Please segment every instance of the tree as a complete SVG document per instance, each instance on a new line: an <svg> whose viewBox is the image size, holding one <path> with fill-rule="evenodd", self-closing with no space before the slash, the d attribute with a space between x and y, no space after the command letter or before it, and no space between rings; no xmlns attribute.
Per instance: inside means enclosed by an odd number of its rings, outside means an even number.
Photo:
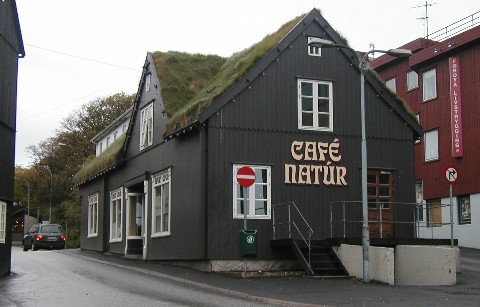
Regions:
<svg viewBox="0 0 480 307"><path fill-rule="evenodd" d="M61 121L60 128L56 130L54 135L33 146L27 148L33 161L31 166L27 169L17 167L16 174L29 181L31 186L31 208L39 208L42 217L48 215L50 200L52 204L52 221L56 223L68 223L70 238L68 246L72 247L78 244L80 221L80 209L78 205L78 190L73 187L72 178L78 171L88 157L95 154L95 148L91 140L115 119L121 115L133 105L134 95L127 95L122 92L106 97L96 99L82 106L73 112L66 118ZM52 178L50 178L50 173L45 168L51 170ZM14 197L23 197L21 193ZM50 193L50 184L52 184L52 190ZM19 193L21 189L15 189Z"/></svg>

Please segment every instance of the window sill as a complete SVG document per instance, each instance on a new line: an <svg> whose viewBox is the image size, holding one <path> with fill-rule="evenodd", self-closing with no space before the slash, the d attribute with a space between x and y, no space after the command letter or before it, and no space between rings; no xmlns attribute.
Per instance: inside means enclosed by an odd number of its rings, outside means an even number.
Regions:
<svg viewBox="0 0 480 307"><path fill-rule="evenodd" d="M151 238L155 238L166 237L171 236L171 232L166 232L162 233L156 233L151 235Z"/></svg>
<svg viewBox="0 0 480 307"><path fill-rule="evenodd" d="M122 239L120 238L118 239L111 239L110 238L109 243L117 243L122 242Z"/></svg>
<svg viewBox="0 0 480 307"><path fill-rule="evenodd" d="M93 238L98 237L98 234L91 234L86 236L88 237L86 238Z"/></svg>
<svg viewBox="0 0 480 307"><path fill-rule="evenodd" d="M271 218L270 214L265 216L247 216L247 220L270 220ZM244 216L242 215L237 215L232 218L236 219L244 219Z"/></svg>

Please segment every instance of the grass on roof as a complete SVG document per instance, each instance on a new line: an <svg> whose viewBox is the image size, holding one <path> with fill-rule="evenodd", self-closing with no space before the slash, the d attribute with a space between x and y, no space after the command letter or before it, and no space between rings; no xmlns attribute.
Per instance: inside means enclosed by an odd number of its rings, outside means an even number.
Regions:
<svg viewBox="0 0 480 307"><path fill-rule="evenodd" d="M87 160L81 168L78 173L74 175L73 180L74 184L78 184L95 175L102 171L117 165L120 160L124 143L125 142L126 134L123 134L108 147L98 156L93 156L87 159Z"/></svg>
<svg viewBox="0 0 480 307"><path fill-rule="evenodd" d="M201 112L239 80L287 35L290 31L305 15L301 15L280 27L278 31L265 37L262 41L240 52L234 54L227 59L211 56L191 55L189 56L208 66L207 62L212 61L211 70L206 71L205 67L198 69L201 80L196 80L188 72L192 72L196 69L193 62L188 62L182 65L181 61L189 58L187 54L170 52L166 54L155 53L153 57L169 58L169 61L155 60L155 64L162 88L162 96L165 101L166 112L169 119L166 129L166 135L193 122ZM183 74L177 71L172 64L182 69ZM187 89L186 93L182 93L181 87L178 83ZM206 57L204 62L197 59L199 57ZM216 66L223 60L221 67ZM173 68L167 67L171 64Z"/></svg>

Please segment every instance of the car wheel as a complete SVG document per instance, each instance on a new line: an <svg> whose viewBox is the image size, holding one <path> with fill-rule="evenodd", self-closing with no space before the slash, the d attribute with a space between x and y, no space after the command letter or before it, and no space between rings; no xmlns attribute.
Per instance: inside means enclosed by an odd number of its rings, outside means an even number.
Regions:
<svg viewBox="0 0 480 307"><path fill-rule="evenodd" d="M33 251L37 251L38 249L38 248L34 243L32 240L31 246L31 250Z"/></svg>
<svg viewBox="0 0 480 307"><path fill-rule="evenodd" d="M28 251L28 248L25 244L24 242L23 246L23 250L24 252Z"/></svg>

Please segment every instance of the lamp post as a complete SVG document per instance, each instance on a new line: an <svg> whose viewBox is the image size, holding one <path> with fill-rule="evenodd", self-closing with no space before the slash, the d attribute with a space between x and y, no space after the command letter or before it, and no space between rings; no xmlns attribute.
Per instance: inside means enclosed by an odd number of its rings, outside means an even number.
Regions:
<svg viewBox="0 0 480 307"><path fill-rule="evenodd" d="M361 127L361 163L362 215L362 239L363 261L363 278L364 282L370 282L369 269L369 251L370 241L368 219L368 201L367 178L367 152L366 139L365 116L365 71L369 70L368 59L368 55L375 52L379 52L398 57L408 57L413 53L409 50L403 49L377 50L370 50L364 54L363 58L352 48L348 46L336 44L332 41L320 38L308 37L308 44L320 47L334 47L347 49L354 53L359 62L360 78L360 105Z"/></svg>
<svg viewBox="0 0 480 307"><path fill-rule="evenodd" d="M28 224L30 217L30 186L29 182L25 179L24 178L14 177L16 179L25 181L27 184L27 218L28 216L26 223L24 225L24 230L26 225L27 230L28 229Z"/></svg>
<svg viewBox="0 0 480 307"><path fill-rule="evenodd" d="M40 167L44 168L49 172L50 176L50 196L49 213L49 221L51 224L52 220L52 194L53 180L53 176L51 171L48 166L40 165Z"/></svg>

